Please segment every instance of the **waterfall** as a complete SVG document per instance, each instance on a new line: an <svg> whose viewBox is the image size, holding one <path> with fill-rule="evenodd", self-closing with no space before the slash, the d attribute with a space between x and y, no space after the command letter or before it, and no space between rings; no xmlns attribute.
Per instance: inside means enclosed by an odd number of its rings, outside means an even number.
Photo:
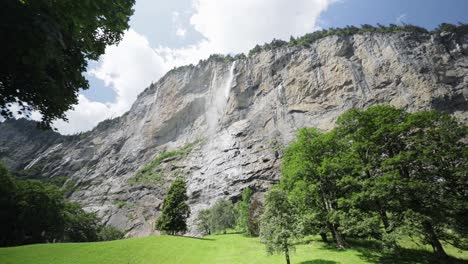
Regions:
<svg viewBox="0 0 468 264"><path fill-rule="evenodd" d="M232 86L232 82L234 78L234 71L236 62L235 60L232 64L230 69L228 78L227 78L224 90L224 94L227 104L227 100L229 97L230 91Z"/></svg>
<svg viewBox="0 0 468 264"><path fill-rule="evenodd" d="M27 165L24 169L27 170L31 168L38 162L43 158L47 157L48 155L57 150L62 146L62 143L60 143L50 148L46 151L38 155L37 158L36 158Z"/></svg>
<svg viewBox="0 0 468 264"><path fill-rule="evenodd" d="M217 85L216 79L217 75L216 70L212 82L212 89L213 87L210 103L206 112L205 116L208 127L208 131L210 135L214 135L222 118L225 113L228 100L235 74L234 74L236 62L234 61L231 66L229 72L225 81L221 87L216 87Z"/></svg>

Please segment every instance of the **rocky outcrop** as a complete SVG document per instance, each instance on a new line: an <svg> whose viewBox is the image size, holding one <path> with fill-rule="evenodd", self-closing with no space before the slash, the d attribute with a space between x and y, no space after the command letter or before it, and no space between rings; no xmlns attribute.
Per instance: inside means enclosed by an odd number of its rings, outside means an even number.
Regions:
<svg viewBox="0 0 468 264"><path fill-rule="evenodd" d="M412 111L431 108L447 111L466 123L468 119L468 36L455 38L450 34L393 33L389 34L368 33L346 37L327 37L307 47L288 47L262 52L252 57L232 62L209 60L194 66L184 66L171 71L141 94L128 112L119 118L104 121L91 131L77 136L65 137L49 132L34 131L33 127L17 128L26 121L9 121L0 125L0 159L13 169L33 169L37 174L45 177L68 176L75 187L70 198L91 211L97 211L106 223L126 230L129 236L141 236L153 233L153 224L158 215L166 191L174 177L186 177L193 220L199 210L207 207L223 196L235 200L239 198L243 189L249 185L260 194L280 179L281 148L292 139L296 130L301 127L314 127L330 129L339 115L350 108L363 108L378 104L389 104ZM134 178L146 166L151 173L144 177Z"/></svg>

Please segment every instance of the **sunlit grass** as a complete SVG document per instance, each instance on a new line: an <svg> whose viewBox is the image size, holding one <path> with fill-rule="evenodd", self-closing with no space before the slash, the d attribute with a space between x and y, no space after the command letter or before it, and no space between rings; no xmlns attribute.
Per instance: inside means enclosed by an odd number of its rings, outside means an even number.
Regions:
<svg viewBox="0 0 468 264"><path fill-rule="evenodd" d="M106 242L84 243L68 243L44 244L7 248L0 248L0 263L4 264L15 263L53 264L74 263L130 264L143 263L247 263L285 263L283 255L267 256L263 245L259 243L257 238L251 238L238 234L206 236L202 239L172 236L155 236ZM331 245L322 243L316 238L312 238L309 243L298 245L291 257L292 263L313 264L356 263L433 263L432 254L425 249L417 249L413 244L411 249L404 250L401 257L397 258L392 255L381 253L379 249L365 243L354 244L351 248L343 251L337 250ZM452 260L448 263L468 263L468 252L458 250L450 246L446 246L448 254L464 260Z"/></svg>

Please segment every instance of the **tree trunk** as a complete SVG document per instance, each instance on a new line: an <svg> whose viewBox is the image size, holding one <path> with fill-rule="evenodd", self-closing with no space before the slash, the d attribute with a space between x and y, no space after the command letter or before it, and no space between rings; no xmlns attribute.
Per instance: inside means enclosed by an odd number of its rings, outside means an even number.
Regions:
<svg viewBox="0 0 468 264"><path fill-rule="evenodd" d="M323 232L321 232L320 235L322 239L323 242L328 243L329 242L327 237L327 233Z"/></svg>
<svg viewBox="0 0 468 264"><path fill-rule="evenodd" d="M338 231L335 224L329 223L327 223L328 226L332 234L334 240L337 246L337 248L342 249L346 248L345 247L345 242L343 237L341 233L341 232Z"/></svg>
<svg viewBox="0 0 468 264"><path fill-rule="evenodd" d="M284 250L285 248L285 253L286 263L289 264L290 264L289 249L287 244L286 243Z"/></svg>
<svg viewBox="0 0 468 264"><path fill-rule="evenodd" d="M336 230L335 229L336 235L336 243L338 248L340 249L344 249L345 247L345 242L340 231Z"/></svg>
<svg viewBox="0 0 468 264"><path fill-rule="evenodd" d="M380 209L379 212L380 215L384 226L387 233L391 233L393 230L390 229L390 225L389 222L388 217L385 210L384 209Z"/></svg>
<svg viewBox="0 0 468 264"><path fill-rule="evenodd" d="M428 221L427 221L423 224L426 232L426 235L433 248L435 254L437 258L444 259L448 258L448 256L445 251L436 234L433 225Z"/></svg>
<svg viewBox="0 0 468 264"><path fill-rule="evenodd" d="M390 229L390 226L388 217L386 211L380 203L380 202L377 201L377 205L379 209L379 214L383 223L385 229L387 233L391 233L393 230Z"/></svg>
<svg viewBox="0 0 468 264"><path fill-rule="evenodd" d="M328 231L329 229L331 234L332 232L332 236L333 242L336 242L336 236L335 231L332 226L330 222L327 221L327 225Z"/></svg>
<svg viewBox="0 0 468 264"><path fill-rule="evenodd" d="M336 236L334 228L333 228L331 223L327 221L327 223L326 223L328 228L330 231L331 232L333 241L336 243Z"/></svg>

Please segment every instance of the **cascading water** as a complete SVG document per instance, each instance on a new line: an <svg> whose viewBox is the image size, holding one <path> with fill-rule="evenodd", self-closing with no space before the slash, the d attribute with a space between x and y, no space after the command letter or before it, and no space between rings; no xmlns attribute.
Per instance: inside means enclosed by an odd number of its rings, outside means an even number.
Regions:
<svg viewBox="0 0 468 264"><path fill-rule="evenodd" d="M224 90L224 94L227 104L227 100L229 97L230 92L232 85L232 84L234 77L234 73L236 62L237 61L234 61L231 66L229 73L228 80L227 78Z"/></svg>
<svg viewBox="0 0 468 264"><path fill-rule="evenodd" d="M235 68L236 64L234 61L229 69L229 73L221 75L216 67L214 69L210 90L210 97L205 114L206 122L208 127L207 136L210 139L208 144L204 147L215 149L224 147L227 145L231 144L232 138L226 131L218 131L222 120L226 112L226 108L233 83L235 75ZM207 183L204 188L199 199L205 201L205 204L197 208L191 208L196 212L202 209L207 209L214 202L211 196L209 195L213 193L212 186L217 186L219 181L223 179L219 177L204 177L204 181ZM206 170L208 171L216 169L216 163L211 163L206 165ZM217 79L222 76L223 78Z"/></svg>
<svg viewBox="0 0 468 264"><path fill-rule="evenodd" d="M236 62L234 61L231 66L227 77L222 87L217 87L217 74L216 70L212 81L212 97L208 108L206 114L206 119L208 127L208 133L213 136L218 128L219 123L225 112L230 92L234 78L234 74Z"/></svg>

